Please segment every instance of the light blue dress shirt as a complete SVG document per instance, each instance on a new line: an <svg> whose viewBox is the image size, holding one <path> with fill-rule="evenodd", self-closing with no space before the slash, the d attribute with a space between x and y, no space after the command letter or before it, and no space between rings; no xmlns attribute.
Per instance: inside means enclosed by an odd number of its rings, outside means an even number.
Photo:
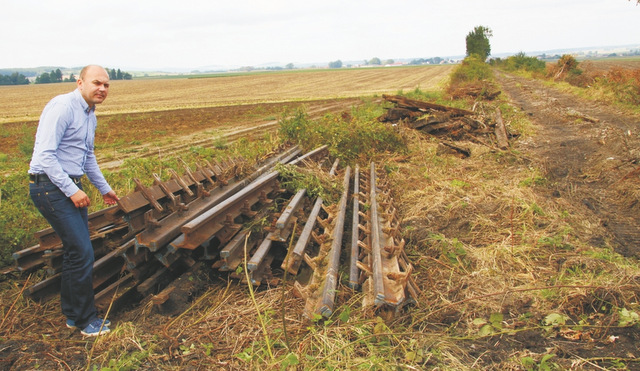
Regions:
<svg viewBox="0 0 640 371"><path fill-rule="evenodd" d="M85 174L91 182L103 195L112 190L99 168L94 152L94 140L97 123L95 112L95 105L92 109L81 95L80 91L76 89L72 92L55 97L46 105L41 115L36 135L35 144L29 171L30 174L45 174L68 198L80 190L70 177L80 177Z"/></svg>

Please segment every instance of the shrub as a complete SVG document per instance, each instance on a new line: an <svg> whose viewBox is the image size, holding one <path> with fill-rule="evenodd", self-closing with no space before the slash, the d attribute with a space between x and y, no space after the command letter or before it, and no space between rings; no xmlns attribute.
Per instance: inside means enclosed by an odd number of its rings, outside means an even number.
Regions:
<svg viewBox="0 0 640 371"><path fill-rule="evenodd" d="M451 84L479 81L485 80L493 77L489 64L488 66L479 56L472 54L464 59L462 63L454 70L451 76Z"/></svg>
<svg viewBox="0 0 640 371"><path fill-rule="evenodd" d="M553 78L557 80L564 80L567 75L571 73L577 74L578 64L577 60L571 55L565 54L554 64L550 64L547 68L547 76Z"/></svg>
<svg viewBox="0 0 640 371"><path fill-rule="evenodd" d="M509 57L505 60L498 59L493 62L494 64L503 68L508 71L524 71L540 73L544 73L546 66L545 62L535 57L530 57L525 55L524 52L519 52L518 54Z"/></svg>
<svg viewBox="0 0 640 371"><path fill-rule="evenodd" d="M454 99L466 97L483 98L491 99L491 92L496 90L491 82L493 79L493 74L490 66L479 57L473 54L464 59L462 63L455 69L451 75L449 85L446 92Z"/></svg>
<svg viewBox="0 0 640 371"><path fill-rule="evenodd" d="M290 141L300 144L302 148L309 150L324 145L328 145L331 155L349 163L356 161L369 161L378 154L388 151L403 151L406 147L403 139L392 126L380 122L376 119L382 114L382 107L370 104L355 109L350 113L346 113L335 115L328 115L317 121L312 120L304 109L298 109L292 114L285 114L281 120L279 132L284 141Z"/></svg>
<svg viewBox="0 0 640 371"><path fill-rule="evenodd" d="M29 191L28 180L25 172L21 172L10 176L0 178L0 215L3 215L0 219L0 267L9 265L13 263L12 253L35 243L34 233L39 230L49 226L41 216L28 196Z"/></svg>
<svg viewBox="0 0 640 371"><path fill-rule="evenodd" d="M612 68L601 76L595 78L594 85L594 89L598 89L611 92L615 100L623 104L638 105L640 104L640 69L625 69L617 67Z"/></svg>

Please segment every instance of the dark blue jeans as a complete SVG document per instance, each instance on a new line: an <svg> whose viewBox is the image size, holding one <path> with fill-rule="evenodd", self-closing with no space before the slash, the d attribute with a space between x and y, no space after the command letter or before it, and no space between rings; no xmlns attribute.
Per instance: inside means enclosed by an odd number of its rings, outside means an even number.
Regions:
<svg viewBox="0 0 640 371"><path fill-rule="evenodd" d="M64 251L61 279L61 288L60 292L62 313L69 319L73 320L80 329L89 325L97 316L94 299L94 293L92 279L93 272L94 254L90 238L88 226L88 213L87 208L76 208L72 201L59 188L49 181L42 181L38 182L30 182L30 195L35 205L61 239ZM82 190L82 184L77 184Z"/></svg>

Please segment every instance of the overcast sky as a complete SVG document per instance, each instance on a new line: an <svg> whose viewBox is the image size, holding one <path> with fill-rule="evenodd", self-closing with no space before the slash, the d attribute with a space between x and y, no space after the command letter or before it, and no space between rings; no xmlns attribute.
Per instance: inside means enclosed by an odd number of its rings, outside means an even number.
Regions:
<svg viewBox="0 0 640 371"><path fill-rule="evenodd" d="M494 31L490 43L493 54L525 52L582 47L640 44L640 9L635 0L497 0L232 0L149 0L80 1L76 0L1 0L0 5L0 68L49 66L72 67L95 63L108 67L129 70L175 68L197 69L212 66L258 66L269 63L288 64L326 63L330 61L363 61L376 57L386 59L446 57L466 54L465 37L476 26L486 26Z"/></svg>

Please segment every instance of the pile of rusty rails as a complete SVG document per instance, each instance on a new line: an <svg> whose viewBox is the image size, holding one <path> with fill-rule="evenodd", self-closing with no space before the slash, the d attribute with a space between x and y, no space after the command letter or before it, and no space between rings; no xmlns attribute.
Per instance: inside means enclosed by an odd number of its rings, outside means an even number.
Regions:
<svg viewBox="0 0 640 371"><path fill-rule="evenodd" d="M127 303L146 301L161 306L168 301L185 276L207 266L231 277L256 286L278 284L285 272L295 277L294 292L306 300L305 313L310 319L318 315L329 317L334 310L336 293L339 289L339 270L341 259L349 265L349 287L365 291L363 305L397 310L416 300L419 291L411 276L413 269L404 250L404 241L399 238L399 223L388 192L383 192L373 162L368 174L361 175L358 167L339 170L339 161L328 161L328 147L324 146L303 155L298 147L289 148L255 166L250 174L245 176L247 164L241 159L197 165L195 172L186 165L182 176L171 170L172 179L163 181L154 173L155 183L148 188L135 178L136 190L120 199L118 205L89 214L89 227L95 254L93 281L98 309L104 311L110 307L116 311ZM24 272L44 267L49 277L25 289L25 296L44 302L59 292L63 253L61 241L51 228L37 233L38 245L13 253L17 269ZM274 166L279 163L323 169L343 184L342 195L337 205L325 205L321 197L311 197L304 188L292 193L281 188L278 173ZM353 206L353 223L346 222L350 202Z"/></svg>

